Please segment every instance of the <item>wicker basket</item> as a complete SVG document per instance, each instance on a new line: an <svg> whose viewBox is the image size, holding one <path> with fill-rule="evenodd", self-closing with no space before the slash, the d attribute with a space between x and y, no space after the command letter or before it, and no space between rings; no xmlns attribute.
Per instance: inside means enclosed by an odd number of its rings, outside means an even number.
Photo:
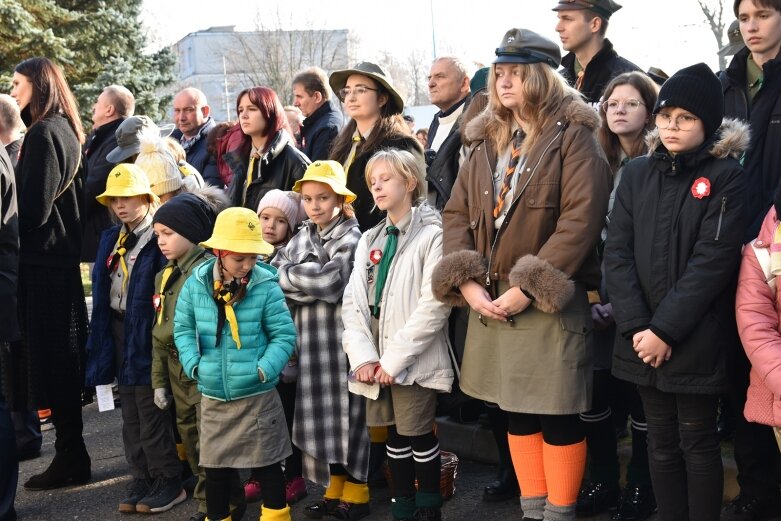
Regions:
<svg viewBox="0 0 781 521"><path fill-rule="evenodd" d="M445 451L441 451L441 465L440 490L443 500L448 500L455 494L455 480L457 476L458 458L455 454ZM390 470L386 462L382 465L382 469L389 486L393 491L393 482Z"/></svg>

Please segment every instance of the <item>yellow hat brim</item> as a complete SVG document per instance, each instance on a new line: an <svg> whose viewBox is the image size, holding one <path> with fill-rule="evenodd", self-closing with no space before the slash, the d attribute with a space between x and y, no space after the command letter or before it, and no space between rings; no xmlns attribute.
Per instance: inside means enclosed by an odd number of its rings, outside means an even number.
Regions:
<svg viewBox="0 0 781 521"><path fill-rule="evenodd" d="M148 195L153 203L159 203L160 201L159 197L150 191L139 192L129 187L118 187L110 190L108 189L96 197L97 202L104 206L109 207L111 198L116 197L132 197L144 195Z"/></svg>
<svg viewBox="0 0 781 521"><path fill-rule="evenodd" d="M300 194L303 183L310 182L319 182L327 185L337 194L344 196L346 203L351 203L357 199L356 194L351 191L345 186L335 183L333 179L314 175L312 176L305 177L295 182L292 190Z"/></svg>
<svg viewBox="0 0 781 521"><path fill-rule="evenodd" d="M274 246L264 240L225 239L213 236L206 241L200 243L200 246L209 249L231 251L237 253L265 255L270 255L274 250Z"/></svg>

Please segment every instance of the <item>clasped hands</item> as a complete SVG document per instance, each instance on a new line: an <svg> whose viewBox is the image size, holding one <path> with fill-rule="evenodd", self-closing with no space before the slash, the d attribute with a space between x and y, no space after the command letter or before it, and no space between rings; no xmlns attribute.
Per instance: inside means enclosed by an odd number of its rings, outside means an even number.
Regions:
<svg viewBox="0 0 781 521"><path fill-rule="evenodd" d="M671 346L666 343L648 328L633 334L633 349L641 360L652 367L658 368L666 361L670 360L672 351Z"/></svg>
<svg viewBox="0 0 781 521"><path fill-rule="evenodd" d="M518 314L525 310L532 302L529 298L525 296L519 287L512 287L496 299L492 299L485 287L473 280L469 280L460 285L459 289L462 295L472 309L483 317L505 322L511 321L513 316Z"/></svg>
<svg viewBox="0 0 781 521"><path fill-rule="evenodd" d="M374 362L365 364L354 371L356 381L367 384L379 383L382 386L388 386L395 383L395 378L383 370L379 362Z"/></svg>

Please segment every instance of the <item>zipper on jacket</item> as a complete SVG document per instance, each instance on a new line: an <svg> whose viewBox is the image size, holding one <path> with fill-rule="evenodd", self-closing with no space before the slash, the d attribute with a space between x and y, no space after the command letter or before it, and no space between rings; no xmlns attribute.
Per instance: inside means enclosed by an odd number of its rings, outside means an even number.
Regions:
<svg viewBox="0 0 781 521"><path fill-rule="evenodd" d="M554 137L545 148L542 152L529 177L519 193L521 195L523 194L534 176L546 153L563 132L566 127L565 125ZM494 239L492 243L488 261L488 271L486 275L486 287L490 287L491 283L490 277L490 273L492 266L492 260L495 247L501 232L504 230L507 220L505 217L500 228L496 232ZM516 194L513 194L513 198L516 199L514 205L520 204L520 197L516 198ZM508 208L508 212L513 205L512 203ZM487 158L487 149L486 151L486 160Z"/></svg>
<svg viewBox="0 0 781 521"><path fill-rule="evenodd" d="M722 225L723 217L725 212L727 196L722 196L721 208L718 221L716 235L714 240L718 241L720 237L720 233Z"/></svg>

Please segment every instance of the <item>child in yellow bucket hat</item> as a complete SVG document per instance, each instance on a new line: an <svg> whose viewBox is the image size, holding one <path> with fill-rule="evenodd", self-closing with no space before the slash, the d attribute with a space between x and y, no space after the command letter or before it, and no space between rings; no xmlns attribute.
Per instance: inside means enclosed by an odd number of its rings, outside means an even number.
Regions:
<svg viewBox="0 0 781 521"><path fill-rule="evenodd" d="M93 272L93 310L87 348L86 385L93 386L111 384L117 377L122 408L124 450L133 478L118 506L121 513L145 512L150 513L162 512L187 499L180 480L181 466L177 456L169 414L155 406L151 379L152 339L151 332L155 314L152 304L155 275L167 262L154 239L152 217L160 199L152 192L145 171L133 164L118 164L108 175L105 191L96 198L99 203L109 207L120 223L102 233Z"/></svg>
<svg viewBox="0 0 781 521"><path fill-rule="evenodd" d="M280 284L294 313L299 339L297 352L299 372L297 382L292 434L293 442L302 451L303 477L327 486L324 497L305 508L305 516L317 518L332 514L342 519L360 519L370 513L366 471L368 467L369 443L365 420L365 405L362 397L349 393L347 385L348 362L342 347L340 313L342 295L351 273L355 249L361 236L351 205L357 196L346 187L346 174L341 164L334 161L316 161L308 167L302 179L295 183L293 190L300 193L308 217L297 234L275 256L271 263L278 269Z"/></svg>
<svg viewBox="0 0 781 521"><path fill-rule="evenodd" d="M234 207L222 211L217 217L212 236L200 246L213 250L216 256L199 265L185 283L178 297L174 319L174 338L185 374L196 381L202 394L200 428L200 465L205 468L207 520L230 520L229 507L232 477L237 469L253 469L263 491L262 520L267 521L290 521L290 509L285 500L285 485L281 462L292 453L282 405L276 389L280 373L292 354L296 339L296 331L274 268L258 261L258 255L271 253L274 247L265 241L257 214L252 210Z"/></svg>

